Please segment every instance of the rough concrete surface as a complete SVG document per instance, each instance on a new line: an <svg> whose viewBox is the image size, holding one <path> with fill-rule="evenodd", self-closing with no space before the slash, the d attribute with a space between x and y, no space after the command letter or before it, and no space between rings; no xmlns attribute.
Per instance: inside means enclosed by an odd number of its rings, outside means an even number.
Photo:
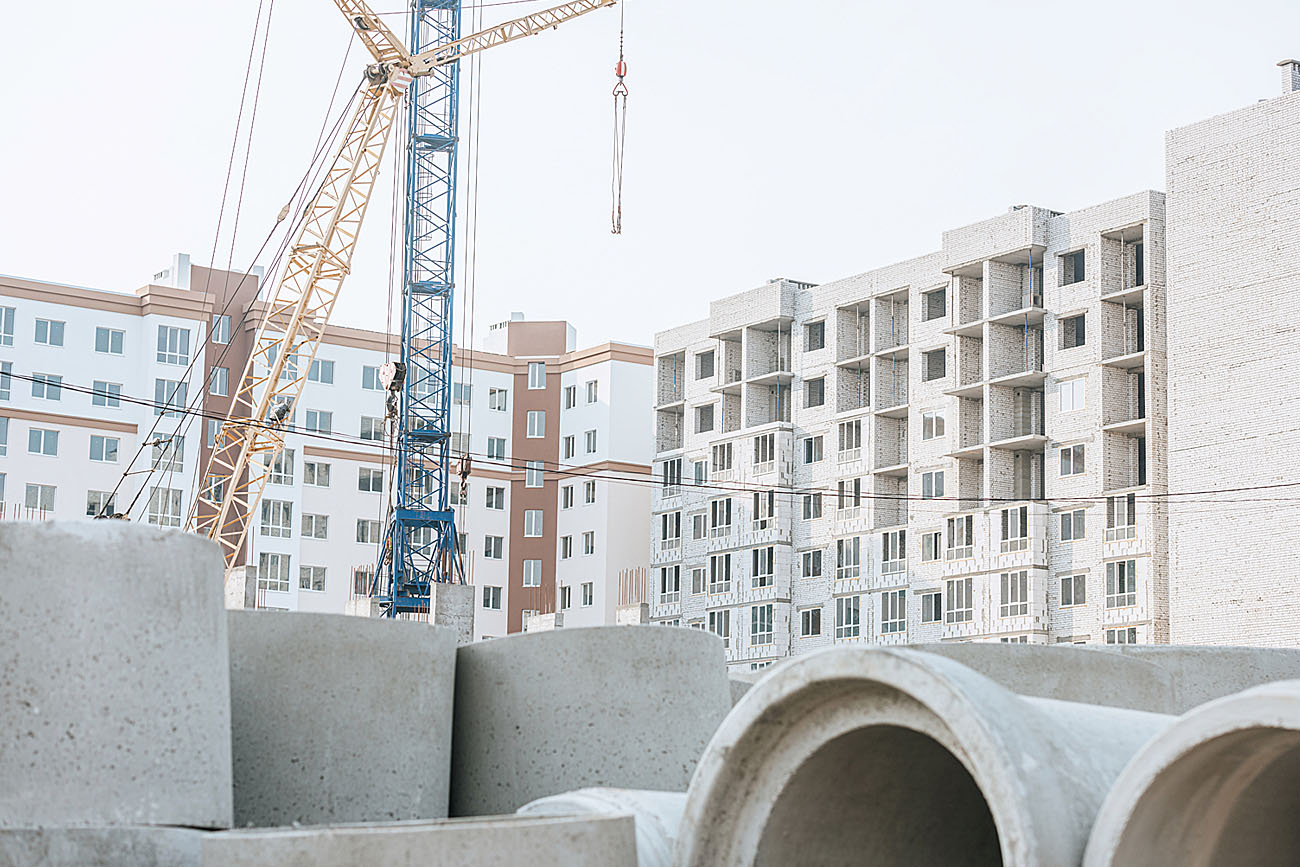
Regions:
<svg viewBox="0 0 1300 867"><path fill-rule="evenodd" d="M766 672L748 672L744 673L730 673L728 678L731 696L731 703L733 708L740 700Z"/></svg>
<svg viewBox="0 0 1300 867"><path fill-rule="evenodd" d="M201 840L207 832L194 829L181 828L116 826L89 828L36 828L0 830L0 867L169 867L197 867L201 861Z"/></svg>
<svg viewBox="0 0 1300 867"><path fill-rule="evenodd" d="M705 751L690 788L677 843L676 864L696 867L717 865L858 864L868 852L872 864L1078 864L1094 817L1114 778L1145 741L1174 722L1172 717L1132 710L1018 696L960 664L933 654L904 649L841 647L794 658L760 680L723 723Z"/></svg>
<svg viewBox="0 0 1300 867"><path fill-rule="evenodd" d="M203 841L203 867L355 867L363 864L408 867L520 867L637 867L634 825L631 816L530 817L496 816L429 823L415 822L291 829L266 829L208 834Z"/></svg>
<svg viewBox="0 0 1300 867"><path fill-rule="evenodd" d="M533 800L518 810L519 815L630 815L634 817L636 832L637 867L671 867L676 838L686 798L685 793L605 788L589 788Z"/></svg>
<svg viewBox="0 0 1300 867"><path fill-rule="evenodd" d="M456 634L451 630L417 622L336 615L254 611L229 611L235 824L261 826L443 818L447 815Z"/></svg>
<svg viewBox="0 0 1300 867"><path fill-rule="evenodd" d="M467 584L436 583L430 586L431 623L436 626L449 628L455 632L458 645L465 645L474 641L475 595L475 587Z"/></svg>
<svg viewBox="0 0 1300 867"><path fill-rule="evenodd" d="M3 615L0 619L0 828L76 825L169 824L228 828L231 821L230 697L221 556L216 545L193 535L118 521L0 523L0 585L3 589Z"/></svg>
<svg viewBox="0 0 1300 867"><path fill-rule="evenodd" d="M703 631L645 626L574 628L511 636L460 648L457 661L451 815L465 816L512 812L535 798L593 786L684 791L706 742L731 707L720 639Z"/></svg>

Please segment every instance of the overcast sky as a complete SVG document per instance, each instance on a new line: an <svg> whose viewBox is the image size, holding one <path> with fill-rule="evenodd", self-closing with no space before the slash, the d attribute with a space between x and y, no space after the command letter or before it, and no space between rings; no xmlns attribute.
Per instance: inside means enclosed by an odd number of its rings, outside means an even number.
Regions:
<svg viewBox="0 0 1300 867"><path fill-rule="evenodd" d="M567 318L578 327L580 346L615 340L649 344L655 331L707 316L708 301L781 276L823 282L934 250L943 230L990 217L1019 202L1069 210L1163 184L1163 131L1279 93L1277 59L1300 55L1300 4L1293 2L952 2L906 3L745 0L626 0L629 101L623 236L608 232L613 71L620 12L605 10L484 55L475 330L515 309L534 319ZM6 116L0 142L0 273L123 291L141 286L179 250L209 261L257 0L204 3L175 0L72 1L8 4L0 45L0 93ZM276 0L234 260L247 264L308 162L351 31L330 0ZM334 321L361 327L385 327L391 190L384 188L372 212ZM550 5L543 1L484 8L488 24ZM357 45L343 79L350 93L364 60Z"/></svg>

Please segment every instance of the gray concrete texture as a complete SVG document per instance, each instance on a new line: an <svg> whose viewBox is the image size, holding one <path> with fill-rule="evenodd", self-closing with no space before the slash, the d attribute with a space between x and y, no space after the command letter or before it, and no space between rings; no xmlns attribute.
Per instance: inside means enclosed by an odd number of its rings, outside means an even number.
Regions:
<svg viewBox="0 0 1300 867"><path fill-rule="evenodd" d="M0 582L5 610L0 629L0 827L141 824L228 828L232 820L229 681L221 557L217 546L196 536L118 521L0 523Z"/></svg>
<svg viewBox="0 0 1300 867"><path fill-rule="evenodd" d="M512 812L536 798L594 786L685 791L703 748L731 706L721 639L702 631L651 626L614 626L570 629L512 636L459 648L457 661L451 807L453 817Z"/></svg>
<svg viewBox="0 0 1300 867"><path fill-rule="evenodd" d="M456 646L455 631L418 622L318 614L256 611L229 611L230 674L235 824L240 827L445 818L447 814Z"/></svg>
<svg viewBox="0 0 1300 867"><path fill-rule="evenodd" d="M169 867L196 867L202 863L202 840L209 832L185 828L130 826L62 827L15 829L0 829L0 867Z"/></svg>
<svg viewBox="0 0 1300 867"><path fill-rule="evenodd" d="M676 838L686 800L686 793L596 787L545 797L526 804L517 811L519 815L631 815L635 821L637 867L672 867Z"/></svg>

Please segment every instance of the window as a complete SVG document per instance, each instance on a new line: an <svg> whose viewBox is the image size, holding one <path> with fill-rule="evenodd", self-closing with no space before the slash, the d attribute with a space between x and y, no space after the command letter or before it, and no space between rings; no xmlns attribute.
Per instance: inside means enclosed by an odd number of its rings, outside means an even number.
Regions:
<svg viewBox="0 0 1300 867"><path fill-rule="evenodd" d="M706 513L699 513L691 516L692 540L698 541L707 537L708 517Z"/></svg>
<svg viewBox="0 0 1300 867"><path fill-rule="evenodd" d="M922 413L922 440L929 440L944 436L945 432L945 419L943 411L930 411Z"/></svg>
<svg viewBox="0 0 1300 867"><path fill-rule="evenodd" d="M110 516L116 512L115 499L111 492L99 491L88 491L86 513L87 517L95 517L101 515Z"/></svg>
<svg viewBox="0 0 1300 867"><path fill-rule="evenodd" d="M1134 245L1135 286L1141 286L1145 285L1144 265L1144 244L1139 242Z"/></svg>
<svg viewBox="0 0 1300 867"><path fill-rule="evenodd" d="M499 586L489 586L485 585L482 589L482 608L490 610L501 610L501 604L502 588Z"/></svg>
<svg viewBox="0 0 1300 867"><path fill-rule="evenodd" d="M523 573L522 586L527 587L540 587L542 575L542 561L539 559L525 559L523 562Z"/></svg>
<svg viewBox="0 0 1300 867"><path fill-rule="evenodd" d="M259 562L257 574L258 589L267 591L286 592L290 589L288 578L289 572L290 556L286 554L262 552L259 556Z"/></svg>
<svg viewBox="0 0 1300 867"><path fill-rule="evenodd" d="M1086 263L1085 250L1081 249L1060 256L1061 275L1059 285L1064 286L1080 282L1086 279Z"/></svg>
<svg viewBox="0 0 1300 867"><path fill-rule="evenodd" d="M1086 573L1077 575L1065 576L1060 579L1061 594L1060 601L1060 607L1078 606L1086 604L1087 599L1086 588Z"/></svg>
<svg viewBox="0 0 1300 867"><path fill-rule="evenodd" d="M675 565L660 568L660 603L666 603L678 602L680 598L680 565Z"/></svg>
<svg viewBox="0 0 1300 867"><path fill-rule="evenodd" d="M934 591L921 594L921 623L937 623L942 621L943 611L942 592Z"/></svg>
<svg viewBox="0 0 1300 867"><path fill-rule="evenodd" d="M731 588L731 554L716 554L709 557L709 594L715 594L729 592Z"/></svg>
<svg viewBox="0 0 1300 867"><path fill-rule="evenodd" d="M305 427L306 431L328 434L332 433L332 412L320 410L306 410L305 417Z"/></svg>
<svg viewBox="0 0 1300 867"><path fill-rule="evenodd" d="M49 512L54 510L56 487L52 485L34 484L28 483L25 490L25 505L27 509Z"/></svg>
<svg viewBox="0 0 1300 867"><path fill-rule="evenodd" d="M530 460L525 463L525 487L530 488L539 488L543 486L544 476L543 470L545 462L541 461Z"/></svg>
<svg viewBox="0 0 1300 867"><path fill-rule="evenodd" d="M16 309L12 307L8 307L0 306L0 346L13 346L15 325L15 319Z"/></svg>
<svg viewBox="0 0 1300 867"><path fill-rule="evenodd" d="M1106 563L1106 597L1105 604L1108 609L1114 608L1129 607L1136 605L1136 560L1127 560L1125 561L1114 561Z"/></svg>
<svg viewBox="0 0 1300 867"><path fill-rule="evenodd" d="M803 463L808 464L820 462L823 457L823 437L819 435L818 436L808 437L803 440Z"/></svg>
<svg viewBox="0 0 1300 867"><path fill-rule="evenodd" d="M230 315L219 314L212 314L210 335L212 343L222 345L230 343L231 327Z"/></svg>
<svg viewBox="0 0 1300 867"><path fill-rule="evenodd" d="M811 578L820 577L822 573L822 550L815 550L802 552L801 557L801 576L805 578Z"/></svg>
<svg viewBox="0 0 1300 867"><path fill-rule="evenodd" d="M699 380L713 377L715 373L715 352L711 350L705 352L699 353L695 356L696 362L696 379Z"/></svg>
<svg viewBox="0 0 1300 867"><path fill-rule="evenodd" d="M452 401L454 405L470 406L472 402L472 385L468 383L453 383L452 390Z"/></svg>
<svg viewBox="0 0 1300 867"><path fill-rule="evenodd" d="M730 609L725 609L718 611L710 611L708 614L708 630L722 639L724 648L729 648L730 626Z"/></svg>
<svg viewBox="0 0 1300 867"><path fill-rule="evenodd" d="M364 519L357 519L356 526L356 540L358 543L373 544L378 544L381 540L381 525L378 520Z"/></svg>
<svg viewBox="0 0 1300 867"><path fill-rule="evenodd" d="M287 356L279 376L280 381L291 381L298 378L301 359L299 353L291 352ZM278 356L279 344L268 346L266 352L266 361L268 372L273 367Z"/></svg>
<svg viewBox="0 0 1300 867"><path fill-rule="evenodd" d="M530 362L528 365L528 388L532 390L545 389L546 385L546 367L545 362Z"/></svg>
<svg viewBox="0 0 1300 867"><path fill-rule="evenodd" d="M358 490L364 492L382 492L383 486L383 471L379 469L364 468L360 468L358 478Z"/></svg>
<svg viewBox="0 0 1300 867"><path fill-rule="evenodd" d="M1134 538L1136 534L1136 496L1133 492L1125 495L1109 497L1107 501L1107 527L1105 535L1105 541L1116 541Z"/></svg>
<svg viewBox="0 0 1300 867"><path fill-rule="evenodd" d="M581 592L582 606L589 607L594 604L594 586L593 582L584 582L580 588Z"/></svg>
<svg viewBox="0 0 1300 867"><path fill-rule="evenodd" d="M525 510L524 517L524 537L541 537L543 533L543 510Z"/></svg>
<svg viewBox="0 0 1300 867"><path fill-rule="evenodd" d="M181 527L181 505L182 491L178 489L162 488L152 488L147 511L147 522L162 527Z"/></svg>
<svg viewBox="0 0 1300 867"><path fill-rule="evenodd" d="M923 353L923 381L932 381L940 379L946 376L946 349L937 349Z"/></svg>
<svg viewBox="0 0 1300 867"><path fill-rule="evenodd" d="M322 566L315 566L301 565L299 569L299 589L308 591L321 592L325 591L325 582L326 568Z"/></svg>
<svg viewBox="0 0 1300 867"><path fill-rule="evenodd" d="M571 587L567 585L560 585L560 610L567 610L571 608Z"/></svg>
<svg viewBox="0 0 1300 867"><path fill-rule="evenodd" d="M496 460L506 460L506 439L499 437L488 437L487 442L487 455L489 459Z"/></svg>
<svg viewBox="0 0 1300 867"><path fill-rule="evenodd" d="M583 555L591 555L595 553L595 535L594 531L587 531L582 534L583 546Z"/></svg>
<svg viewBox="0 0 1300 867"><path fill-rule="evenodd" d="M334 362L330 360L317 359L312 361L308 373L307 381L316 382L322 384L333 384L334 380Z"/></svg>
<svg viewBox="0 0 1300 867"><path fill-rule="evenodd" d="M947 519L947 546L946 559L951 560L968 558L973 555L973 516L968 515Z"/></svg>
<svg viewBox="0 0 1300 867"><path fill-rule="evenodd" d="M858 596L838 597L836 601L835 639L859 637L860 633L860 612L859 608L860 600Z"/></svg>
<svg viewBox="0 0 1300 867"><path fill-rule="evenodd" d="M12 380L12 362L6 361L0 361L0 400L7 401L11 399Z"/></svg>
<svg viewBox="0 0 1300 867"><path fill-rule="evenodd" d="M1126 628L1109 629L1105 631L1105 642L1108 644L1137 644L1137 631L1136 627L1124 627Z"/></svg>
<svg viewBox="0 0 1300 867"><path fill-rule="evenodd" d="M921 494L922 498L942 498L944 495L944 471L923 472L921 479Z"/></svg>
<svg viewBox="0 0 1300 867"><path fill-rule="evenodd" d="M189 339L190 333L188 329L163 325L159 325L157 335L157 361L164 363L183 365L189 363Z"/></svg>
<svg viewBox="0 0 1300 867"><path fill-rule="evenodd" d="M326 515L304 513L301 518L301 537L306 538L323 540L328 538L328 516Z"/></svg>
<svg viewBox="0 0 1300 867"><path fill-rule="evenodd" d="M803 508L802 512L804 520L814 520L822 517L822 494L820 493L802 495Z"/></svg>
<svg viewBox="0 0 1300 867"><path fill-rule="evenodd" d="M824 348L825 344L825 320L821 321L805 324L804 329L804 347L805 351L815 351Z"/></svg>
<svg viewBox="0 0 1300 867"><path fill-rule="evenodd" d="M695 461L693 465L694 469L694 481L696 485L705 485L708 481L708 461Z"/></svg>
<svg viewBox="0 0 1300 867"><path fill-rule="evenodd" d="M700 595L704 593L705 589L707 572L704 567L693 567L691 570L691 593L695 595Z"/></svg>
<svg viewBox="0 0 1300 867"><path fill-rule="evenodd" d="M1085 448L1083 444L1077 444L1070 446L1063 447L1059 450L1060 458L1060 476L1083 474L1085 470Z"/></svg>
<svg viewBox="0 0 1300 867"><path fill-rule="evenodd" d="M1085 512L1082 508L1060 514L1061 541L1077 541L1085 538Z"/></svg>
<svg viewBox="0 0 1300 867"><path fill-rule="evenodd" d="M1064 350L1084 346L1086 342L1086 317L1083 313L1075 316L1065 317L1060 320L1061 337L1060 342L1060 348Z"/></svg>
<svg viewBox="0 0 1300 867"><path fill-rule="evenodd" d="M821 614L822 612L820 608L803 609L800 613L800 635L803 637L817 636L821 634Z"/></svg>
<svg viewBox="0 0 1300 867"><path fill-rule="evenodd" d="M164 415L168 417L182 417L187 401L188 383L161 379L155 379L154 408L155 415Z"/></svg>
<svg viewBox="0 0 1300 867"><path fill-rule="evenodd" d="M1021 506L1001 510L1001 544L1000 549L1002 553L1014 552L1028 550L1028 527L1027 506Z"/></svg>
<svg viewBox="0 0 1300 867"><path fill-rule="evenodd" d="M970 622L973 618L973 579L968 577L946 582L947 609L946 622L953 623Z"/></svg>
<svg viewBox="0 0 1300 867"><path fill-rule="evenodd" d="M1001 592L999 613L1001 617L1022 616L1028 614L1028 572L1024 570L1000 574Z"/></svg>
<svg viewBox="0 0 1300 867"><path fill-rule="evenodd" d="M352 594L358 596L368 595L374 582L374 572L373 567L365 566L354 568L353 575Z"/></svg>
<svg viewBox="0 0 1300 867"><path fill-rule="evenodd" d="M42 319L35 319L35 344L59 347L64 346L64 338L65 322Z"/></svg>
<svg viewBox="0 0 1300 867"><path fill-rule="evenodd" d="M5 479L6 477L4 473L0 473L0 503L4 502L5 494Z"/></svg>
<svg viewBox="0 0 1300 867"><path fill-rule="evenodd" d="M289 485L293 484L294 462L294 451L290 449L282 449L273 456L263 456L264 463L268 468L268 482L274 484Z"/></svg>
<svg viewBox="0 0 1300 867"><path fill-rule="evenodd" d="M271 500L262 501L260 533L264 537L287 538L291 537L292 513L293 504L289 501Z"/></svg>
<svg viewBox="0 0 1300 867"><path fill-rule="evenodd" d="M90 447L89 456L90 460L100 462L114 462L118 461L119 445L119 438L91 434L90 439Z"/></svg>
<svg viewBox="0 0 1300 867"><path fill-rule="evenodd" d="M489 392L488 409L492 411L506 412L508 407L508 390L497 388L489 388Z"/></svg>
<svg viewBox="0 0 1300 867"><path fill-rule="evenodd" d="M825 379L822 377L804 381L805 407L810 408L819 407L825 404Z"/></svg>
<svg viewBox="0 0 1300 867"><path fill-rule="evenodd" d="M369 366L367 365L362 367L362 388L366 390L374 390L379 391L384 390L379 375L379 368L376 366Z"/></svg>
<svg viewBox="0 0 1300 867"><path fill-rule="evenodd" d="M771 490L765 492L757 492L753 493L752 516L752 526L755 531L768 529L774 524L775 502L775 492Z"/></svg>
<svg viewBox="0 0 1300 867"><path fill-rule="evenodd" d="M215 396L228 396L228 382L229 372L228 368L222 367L214 367L211 372L211 376L209 382L209 394Z"/></svg>
<svg viewBox="0 0 1300 867"><path fill-rule="evenodd" d="M490 486L485 489L486 503L485 501L486 508L496 510L505 510L505 488L498 486Z"/></svg>
<svg viewBox="0 0 1300 867"><path fill-rule="evenodd" d="M1060 382L1060 401L1059 406L1062 413L1085 409L1085 396L1086 376Z"/></svg>
<svg viewBox="0 0 1300 867"><path fill-rule="evenodd" d="M562 454L564 459L569 459L574 457L576 450L576 440L574 435L566 435L562 441Z"/></svg>
<svg viewBox="0 0 1300 867"><path fill-rule="evenodd" d="M574 488L571 484L561 489L561 509L569 509L573 507L574 497Z"/></svg>
<svg viewBox="0 0 1300 867"><path fill-rule="evenodd" d="M125 335L124 331L102 327L96 327L95 332L95 352L114 355L124 355L124 341Z"/></svg>
<svg viewBox="0 0 1300 867"><path fill-rule="evenodd" d="M838 430L838 449L840 462L855 460L859 457L862 442L861 419L839 423Z"/></svg>
<svg viewBox="0 0 1300 867"><path fill-rule="evenodd" d="M682 459L676 458L665 461L662 465L662 492L664 496L673 496L679 493L682 470Z"/></svg>
<svg viewBox="0 0 1300 867"><path fill-rule="evenodd" d="M942 553L942 533L937 531L922 534L921 539L921 556L922 562L932 562L941 559Z"/></svg>
<svg viewBox="0 0 1300 867"><path fill-rule="evenodd" d="M362 416L360 420L360 439L370 441L382 441L384 438L384 421L382 418Z"/></svg>
<svg viewBox="0 0 1300 867"><path fill-rule="evenodd" d="M882 634L890 634L906 632L906 590L901 589L884 592L881 597L881 623L880 630Z"/></svg>
<svg viewBox="0 0 1300 867"><path fill-rule="evenodd" d="M774 546L752 549L751 554L752 569L751 574L751 589L758 589L772 586L774 580L775 550Z"/></svg>
<svg viewBox="0 0 1300 867"><path fill-rule="evenodd" d="M303 484L308 485L322 487L329 487L330 483L330 464L318 462L305 462Z"/></svg>
<svg viewBox="0 0 1300 867"><path fill-rule="evenodd" d="M220 502L224 497L226 482L224 477L214 474L210 474L205 477L203 486L204 496L209 500L215 502Z"/></svg>
<svg viewBox="0 0 1300 867"><path fill-rule="evenodd" d="M584 433L585 445L585 452L588 454L594 454L597 450L597 430L589 430Z"/></svg>
<svg viewBox="0 0 1300 867"><path fill-rule="evenodd" d="M592 380L585 383L586 401L587 404L593 404L597 403L598 397L598 381Z"/></svg>
<svg viewBox="0 0 1300 867"><path fill-rule="evenodd" d="M906 568L906 530L896 530L887 532L882 535L882 574L894 574L904 572Z"/></svg>
<svg viewBox="0 0 1300 867"><path fill-rule="evenodd" d="M764 645L773 643L774 637L773 621L774 607L772 603L751 606L750 646Z"/></svg>
<svg viewBox="0 0 1300 867"><path fill-rule="evenodd" d="M593 480L584 481L583 487L584 491L584 504L589 505L596 503L596 482Z"/></svg>
<svg viewBox="0 0 1300 867"><path fill-rule="evenodd" d="M569 559L572 557L573 545L573 538L570 534L560 538L560 559Z"/></svg>
<svg viewBox="0 0 1300 867"><path fill-rule="evenodd" d="M838 485L837 509L841 511L859 508L861 501L861 478L856 478L849 480L839 480Z"/></svg>
<svg viewBox="0 0 1300 867"><path fill-rule="evenodd" d="M31 428L29 434L28 452L32 454L51 456L57 456L58 450L59 432L54 430Z"/></svg>
<svg viewBox="0 0 1300 867"><path fill-rule="evenodd" d="M576 386L571 385L563 387L563 407L565 410L574 408L576 405Z"/></svg>
<svg viewBox="0 0 1300 867"><path fill-rule="evenodd" d="M695 407L695 433L701 433L712 431L714 427L714 404L710 404L703 406Z"/></svg>
<svg viewBox="0 0 1300 867"><path fill-rule="evenodd" d="M837 555L837 567L836 578L841 580L857 578L860 574L860 537L852 537L847 539L840 539L836 541Z"/></svg>
<svg viewBox="0 0 1300 867"><path fill-rule="evenodd" d="M726 472L731 470L733 466L733 444L729 442L712 446L711 453L712 473L717 473Z"/></svg>
<svg viewBox="0 0 1300 867"><path fill-rule="evenodd" d="M710 536L719 537L729 534L731 530L732 510L732 504L731 497L710 501Z"/></svg>
<svg viewBox="0 0 1300 867"><path fill-rule="evenodd" d="M8 441L9 419L5 417L0 417L0 456L7 456ZM3 510L3 499L0 499L0 510Z"/></svg>
<svg viewBox="0 0 1300 867"><path fill-rule="evenodd" d="M946 299L946 287L927 292L922 294L922 321L931 321L942 317L947 314Z"/></svg>
<svg viewBox="0 0 1300 867"><path fill-rule="evenodd" d="M545 434L545 412L538 410L527 411L526 432L527 438L542 438Z"/></svg>
<svg viewBox="0 0 1300 867"><path fill-rule="evenodd" d="M503 550L504 540L502 536L485 535L484 557L487 559L500 560L503 558Z"/></svg>
<svg viewBox="0 0 1300 867"><path fill-rule="evenodd" d="M55 401L61 400L62 377L58 375L33 373L32 378L31 394L33 398Z"/></svg>
<svg viewBox="0 0 1300 867"><path fill-rule="evenodd" d="M681 525L681 512L672 512L660 515L660 545L661 549L668 549L680 547Z"/></svg>

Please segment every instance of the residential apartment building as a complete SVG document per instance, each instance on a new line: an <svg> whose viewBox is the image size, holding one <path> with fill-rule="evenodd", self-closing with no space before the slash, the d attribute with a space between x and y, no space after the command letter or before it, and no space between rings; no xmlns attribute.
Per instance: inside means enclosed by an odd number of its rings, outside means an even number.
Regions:
<svg viewBox="0 0 1300 867"><path fill-rule="evenodd" d="M658 334L655 342L656 422L652 620L709 629L723 637L733 666L760 667L777 658L837 643L960 640L1098 643L1164 642L1169 636L1165 450L1164 195L1147 191L1068 214L1022 205L997 218L946 232L936 253L819 286L784 279L711 303L709 318Z"/></svg>
<svg viewBox="0 0 1300 867"><path fill-rule="evenodd" d="M220 421L251 351L258 310L258 278L201 269L182 255L134 295L0 277L0 498L9 516L73 518L108 511L167 527L183 527ZM617 342L577 350L573 327L563 322L529 322L516 314L492 327L486 351L453 349L453 452L471 465L466 485L452 494L468 581L476 585L476 635L487 638L522 629L529 610L564 611L566 626L614 623L618 574L648 563L651 351ZM307 379L248 537L244 561L256 571L259 603L272 608L343 613L353 598L369 592L387 513L392 471L379 366L398 354L398 336L330 325Z"/></svg>

